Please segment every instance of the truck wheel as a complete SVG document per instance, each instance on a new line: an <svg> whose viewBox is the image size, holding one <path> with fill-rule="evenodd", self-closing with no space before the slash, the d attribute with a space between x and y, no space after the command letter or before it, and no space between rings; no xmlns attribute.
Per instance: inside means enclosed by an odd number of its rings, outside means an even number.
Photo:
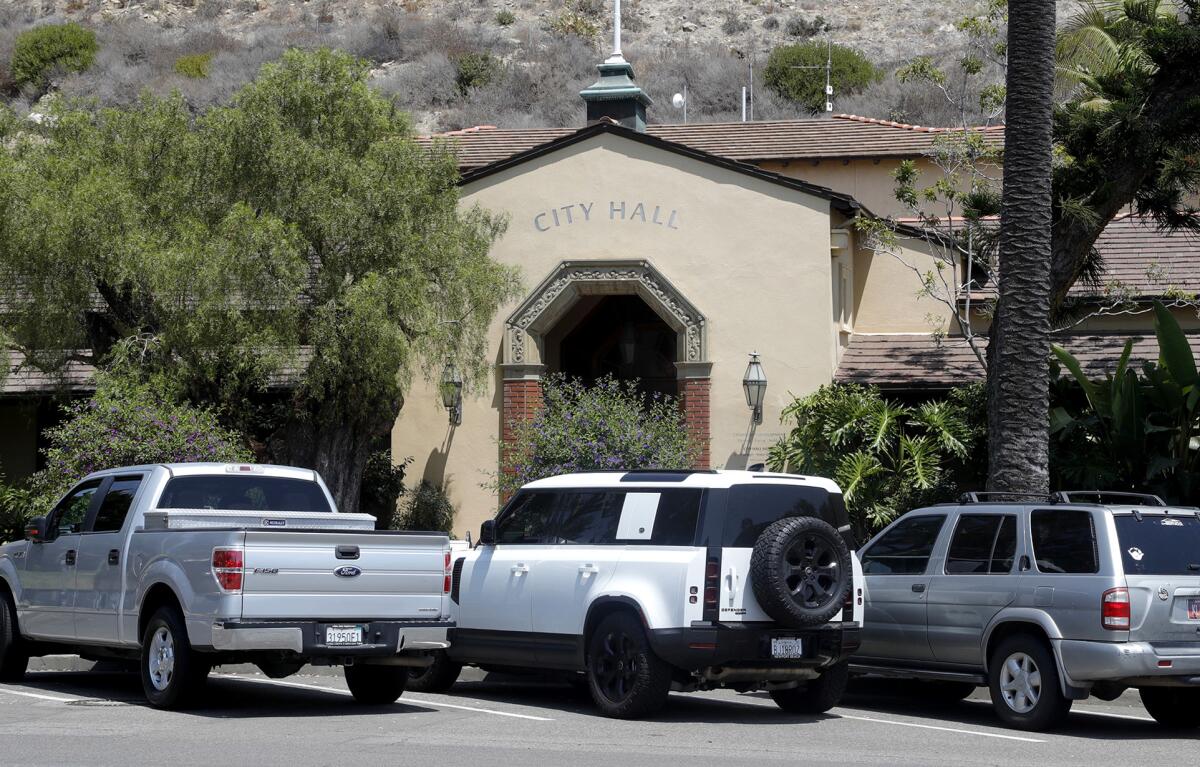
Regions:
<svg viewBox="0 0 1200 767"><path fill-rule="evenodd" d="M654 654L639 620L629 613L617 612L604 618L590 636L588 643L588 684L593 700L603 715L614 718L633 719L653 713L665 705L671 686L671 667Z"/></svg>
<svg viewBox="0 0 1200 767"><path fill-rule="evenodd" d="M409 668L401 666L363 665L345 666L344 672L348 687L357 703L368 705L385 705L393 703L400 698L406 688L409 678Z"/></svg>
<svg viewBox="0 0 1200 767"><path fill-rule="evenodd" d="M433 664L422 669L414 668L410 670L407 688L419 692L441 693L447 691L455 684L463 666L449 659L444 651L437 651L433 653Z"/></svg>
<svg viewBox="0 0 1200 767"><path fill-rule="evenodd" d="M817 626L827 622L842 609L852 581L851 558L846 543L836 529L823 520L815 517L787 517L771 524L760 534L752 552L749 576L754 595L762 608L768 615L783 626L798 628Z"/></svg>
<svg viewBox="0 0 1200 767"><path fill-rule="evenodd" d="M1018 634L1002 641L993 653L989 665L989 684L993 708L1001 720L1009 726L1017 729L1038 731L1050 729L1063 721L1071 708L1072 701L1063 695L1055 659L1045 643L1028 634Z"/></svg>
<svg viewBox="0 0 1200 767"><path fill-rule="evenodd" d="M1139 695L1148 713L1163 727L1176 730L1187 730L1200 728L1200 689L1191 688L1149 687L1139 689Z"/></svg>
<svg viewBox="0 0 1200 767"><path fill-rule="evenodd" d="M839 703L845 691L849 676L849 662L841 662L824 670L819 678L804 683L794 688L770 691L770 696L781 709L790 713L807 714L823 714Z"/></svg>
<svg viewBox="0 0 1200 767"><path fill-rule="evenodd" d="M23 679L29 662L29 656L24 647L24 643L19 632L15 607L11 598L6 592L0 592L0 682L18 682Z"/></svg>
<svg viewBox="0 0 1200 767"><path fill-rule="evenodd" d="M140 666L142 685L147 699L154 708L179 709L192 705L203 688L211 666L192 649L187 637L184 620L176 607L163 607L158 610L149 621L143 636Z"/></svg>

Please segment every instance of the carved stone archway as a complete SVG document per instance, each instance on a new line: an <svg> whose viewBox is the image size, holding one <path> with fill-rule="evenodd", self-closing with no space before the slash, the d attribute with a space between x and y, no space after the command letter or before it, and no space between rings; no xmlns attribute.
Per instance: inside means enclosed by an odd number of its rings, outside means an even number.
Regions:
<svg viewBox="0 0 1200 767"><path fill-rule="evenodd" d="M545 338L578 301L588 296L619 295L638 295L677 335L675 363L679 382L678 391L688 431L701 450L696 462L701 469L709 466L710 419L709 404L711 365L707 355L706 322L704 315L646 260L597 260L593 261L562 261L506 320L502 359L503 385L502 444L512 444L514 422L534 417L541 403L541 381L546 357Z"/></svg>

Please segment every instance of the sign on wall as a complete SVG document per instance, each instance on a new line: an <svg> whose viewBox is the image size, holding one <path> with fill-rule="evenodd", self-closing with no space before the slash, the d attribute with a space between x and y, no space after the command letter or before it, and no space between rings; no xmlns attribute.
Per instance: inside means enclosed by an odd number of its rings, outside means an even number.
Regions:
<svg viewBox="0 0 1200 767"><path fill-rule="evenodd" d="M680 218L678 210L664 206L636 201L610 200L605 202L596 201L572 203L543 210L535 214L532 219L533 227L540 232L547 232L557 228L594 223L637 223L662 226L678 231Z"/></svg>

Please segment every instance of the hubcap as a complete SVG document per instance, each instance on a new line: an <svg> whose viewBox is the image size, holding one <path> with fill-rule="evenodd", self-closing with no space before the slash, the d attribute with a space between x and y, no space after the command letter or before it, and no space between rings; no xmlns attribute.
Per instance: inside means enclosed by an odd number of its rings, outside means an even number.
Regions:
<svg viewBox="0 0 1200 767"><path fill-rule="evenodd" d="M604 636L600 650L593 659L592 664L593 673L598 687L605 697L616 703L622 702L632 693L639 667L637 648L632 639L622 632L611 632Z"/></svg>
<svg viewBox="0 0 1200 767"><path fill-rule="evenodd" d="M148 669L151 682L156 690L163 691L168 688L173 677L175 658L173 637L167 627L160 627L153 636L148 656Z"/></svg>
<svg viewBox="0 0 1200 767"><path fill-rule="evenodd" d="M805 608L814 609L823 607L838 596L835 591L839 581L839 567L834 547L822 536L810 534L798 538L784 554L784 580L795 602Z"/></svg>
<svg viewBox="0 0 1200 767"><path fill-rule="evenodd" d="M1040 670L1034 660L1026 653L1018 652L1012 654L1005 660L1000 672L999 686L1003 698L1007 706L1016 713L1025 714L1033 710L1039 701L1042 688L1042 682Z"/></svg>

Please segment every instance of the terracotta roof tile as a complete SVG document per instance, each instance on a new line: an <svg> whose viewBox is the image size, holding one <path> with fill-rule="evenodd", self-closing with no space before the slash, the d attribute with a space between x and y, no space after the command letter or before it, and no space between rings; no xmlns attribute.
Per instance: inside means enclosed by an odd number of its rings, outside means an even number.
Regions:
<svg viewBox="0 0 1200 767"><path fill-rule="evenodd" d="M837 382L871 384L886 388L921 389L947 388L984 379L983 371L966 341L959 337L945 337L939 342L930 334L854 334L834 376ZM1131 360L1136 365L1158 359L1158 343L1153 335L1083 334L1058 337L1056 341L1078 358L1084 371L1091 377L1100 378L1112 372L1127 340L1134 339ZM1189 332L1188 336L1193 352L1200 356L1200 332Z"/></svg>
<svg viewBox="0 0 1200 767"><path fill-rule="evenodd" d="M836 115L831 118L723 123L656 124L647 126L646 134L732 160L747 161L901 156L915 156L929 151L935 139L956 129L916 126L849 115ZM460 158L460 170L473 170L575 132L574 128L530 129L499 129L488 125L418 138L419 143L428 144L439 138L453 143ZM1003 142L1003 126L976 129L997 145Z"/></svg>

